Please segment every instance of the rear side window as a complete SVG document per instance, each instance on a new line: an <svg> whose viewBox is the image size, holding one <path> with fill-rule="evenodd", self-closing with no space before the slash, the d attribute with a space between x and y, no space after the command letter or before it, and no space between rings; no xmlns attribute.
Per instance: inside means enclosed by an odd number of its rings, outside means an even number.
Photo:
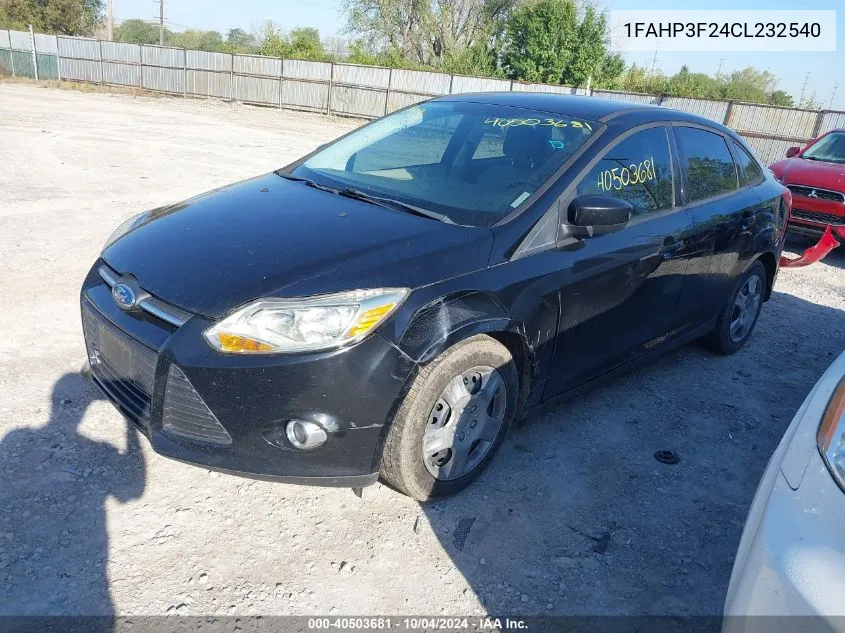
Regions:
<svg viewBox="0 0 845 633"><path fill-rule="evenodd" d="M609 149L593 168L583 177L577 188L577 196L590 195L609 195L625 200L633 205L635 215L652 213L672 208L674 196L671 159L665 127L653 127L634 134Z"/></svg>
<svg viewBox="0 0 845 633"><path fill-rule="evenodd" d="M737 170L725 140L721 135L698 128L676 127L687 162L687 169L689 185L689 201L694 202L710 198L734 191L738 188Z"/></svg>
<svg viewBox="0 0 845 633"><path fill-rule="evenodd" d="M762 169L759 164L747 151L734 141L730 141L737 164L739 176L740 187L755 185L763 181L764 178Z"/></svg>

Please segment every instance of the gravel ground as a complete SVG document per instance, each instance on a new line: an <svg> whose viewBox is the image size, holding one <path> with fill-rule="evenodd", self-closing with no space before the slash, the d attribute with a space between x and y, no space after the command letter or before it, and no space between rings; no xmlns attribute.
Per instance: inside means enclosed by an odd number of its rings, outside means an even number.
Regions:
<svg viewBox="0 0 845 633"><path fill-rule="evenodd" d="M130 214L278 167L358 124L352 120L210 102L74 92L0 82L0 252L5 266L0 297L0 455L0 614L484 614L719 614L746 511L768 458L808 390L845 345L845 255L841 251L808 268L783 271L749 344L732 358L716 357L693 344L602 387L538 414L513 432L481 481L456 498L423 506L380 486L367 489L361 501L348 490L295 487L221 475L158 457L76 373L84 357L77 299L81 281L110 231ZM651 455L664 447L678 451L682 461L674 467L658 463Z"/></svg>

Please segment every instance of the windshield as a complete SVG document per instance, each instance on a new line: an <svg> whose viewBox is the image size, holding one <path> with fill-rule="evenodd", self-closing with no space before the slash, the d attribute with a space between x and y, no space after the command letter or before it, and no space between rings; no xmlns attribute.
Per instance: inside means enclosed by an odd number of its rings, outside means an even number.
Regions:
<svg viewBox="0 0 845 633"><path fill-rule="evenodd" d="M545 112L505 106L457 102L430 102L399 111L363 127L320 151L291 172L296 176L309 179L318 184L340 189L350 188L436 212L458 224L490 227L525 201L585 142L597 125L593 122Z"/></svg>
<svg viewBox="0 0 845 633"><path fill-rule="evenodd" d="M835 163L845 164L845 133L839 132L828 134L815 143L802 154L802 158Z"/></svg>

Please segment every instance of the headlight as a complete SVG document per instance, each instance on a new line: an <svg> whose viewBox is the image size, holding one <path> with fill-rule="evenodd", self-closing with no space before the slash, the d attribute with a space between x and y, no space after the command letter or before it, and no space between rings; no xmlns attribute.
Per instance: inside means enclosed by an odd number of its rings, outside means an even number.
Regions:
<svg viewBox="0 0 845 633"><path fill-rule="evenodd" d="M206 330L203 335L212 347L225 353L282 353L324 350L349 344L361 340L394 312L408 294L409 289L375 289L353 291L302 299L283 299L271 298L261 299L247 305Z"/></svg>
<svg viewBox="0 0 845 633"><path fill-rule="evenodd" d="M112 233L106 241L102 248L103 252L112 244L147 219L150 212L146 211L131 217L119 225Z"/></svg>
<svg viewBox="0 0 845 633"><path fill-rule="evenodd" d="M826 464L839 485L845 490L845 378L843 376L834 392L824 412L817 436L817 444Z"/></svg>

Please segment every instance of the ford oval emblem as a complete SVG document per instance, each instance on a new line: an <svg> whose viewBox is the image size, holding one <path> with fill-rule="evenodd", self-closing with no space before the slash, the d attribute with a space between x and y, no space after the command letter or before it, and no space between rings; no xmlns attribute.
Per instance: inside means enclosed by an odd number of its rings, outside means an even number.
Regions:
<svg viewBox="0 0 845 633"><path fill-rule="evenodd" d="M123 310L130 310L135 307L136 301L136 294L128 285L121 283L117 283L112 288L111 294L116 304Z"/></svg>

